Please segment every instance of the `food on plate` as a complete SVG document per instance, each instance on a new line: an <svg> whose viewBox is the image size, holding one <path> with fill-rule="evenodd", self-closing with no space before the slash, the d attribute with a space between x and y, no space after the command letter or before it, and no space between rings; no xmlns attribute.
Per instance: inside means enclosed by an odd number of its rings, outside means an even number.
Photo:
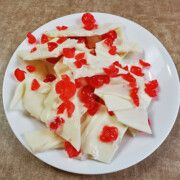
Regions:
<svg viewBox="0 0 180 180"><path fill-rule="evenodd" d="M70 27L58 24L54 29L43 33L39 39L29 32L27 35L27 42L32 47L29 49L22 49L18 51L17 56L21 66L17 67L13 73L15 78L19 83L16 89L10 105L12 110L21 101L24 109L29 115L42 122L45 128L30 132L25 132L24 139L28 147L33 153L42 152L51 149L64 149L69 158L84 159L82 158L92 159L106 163L110 163L118 149L127 131L129 131L134 138L140 131L146 133L153 134L148 119L148 109L152 101L158 96L159 88L157 79L148 80L147 73L149 69L152 65L145 59L143 49L136 44L128 41L119 25L111 23L99 25L92 13L83 13L80 25Z"/></svg>

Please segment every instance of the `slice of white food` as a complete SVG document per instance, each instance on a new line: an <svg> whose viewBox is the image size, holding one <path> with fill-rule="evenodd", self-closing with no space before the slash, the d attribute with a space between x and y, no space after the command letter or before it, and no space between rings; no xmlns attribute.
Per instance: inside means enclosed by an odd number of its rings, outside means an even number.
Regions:
<svg viewBox="0 0 180 180"><path fill-rule="evenodd" d="M63 144L64 140L58 136L53 132L46 128L42 128L44 129L34 131L32 132L28 132L23 135L26 143L32 152L35 153L41 152L52 149L59 148L63 148Z"/></svg>

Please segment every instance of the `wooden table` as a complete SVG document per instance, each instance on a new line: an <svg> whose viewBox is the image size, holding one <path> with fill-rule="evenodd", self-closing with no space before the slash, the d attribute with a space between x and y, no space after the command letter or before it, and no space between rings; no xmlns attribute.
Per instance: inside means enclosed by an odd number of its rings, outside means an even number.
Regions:
<svg viewBox="0 0 180 180"><path fill-rule="evenodd" d="M133 20L149 30L162 42L170 53L180 75L180 0L141 0L139 1L127 0L53 0L49 1L45 0L40 1L30 0L0 0L0 87L2 87L4 73L10 58L17 47L25 37L28 31L34 31L35 29L53 19L66 15L78 12L90 11L111 13L117 15ZM70 179L74 180L79 179L109 179L148 180L165 179L169 180L176 179L180 179L180 115L179 115L171 133L162 145L148 158L134 166L119 172L107 175L93 176L76 175L58 170L40 161L31 154L21 145L12 132L6 120L3 108L2 99L1 97L0 102L0 179L10 180L33 179L43 180L58 179Z"/></svg>

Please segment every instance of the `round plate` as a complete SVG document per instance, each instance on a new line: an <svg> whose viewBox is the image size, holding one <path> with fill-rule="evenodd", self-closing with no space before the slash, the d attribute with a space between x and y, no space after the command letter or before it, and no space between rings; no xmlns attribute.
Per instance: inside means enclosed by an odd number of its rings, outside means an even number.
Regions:
<svg viewBox="0 0 180 180"><path fill-rule="evenodd" d="M141 133L134 138L130 137L125 137L118 152L110 164L106 164L91 160L82 161L68 158L64 151L60 150L53 150L41 153L35 154L36 157L50 165L62 170L82 174L103 174L117 171L131 166L141 161L147 157L158 148L168 135L171 130L176 119L180 101L180 88L178 76L175 66L170 56L167 51L157 38L141 26L131 21L121 17L103 13L93 13L96 19L98 24L109 23L118 23L123 26L127 38L139 44L145 50L145 59L149 61L152 65L149 75L151 79L158 79L160 86L160 92L158 100L153 103L150 109L149 115L152 122L152 127L153 135L146 135ZM22 134L28 131L36 130L42 126L42 124L32 118L27 116L21 111L13 111L9 109L9 105L15 90L17 83L12 75L13 71L18 65L16 54L18 50L28 46L27 40L24 40L17 49L10 60L5 74L3 86L3 100L5 112L9 123L14 133L21 143L26 147L22 137ZM63 25L72 26L80 23L82 13L78 14L74 14L56 19L42 26L32 33L38 38L43 32L54 28L58 25Z"/></svg>

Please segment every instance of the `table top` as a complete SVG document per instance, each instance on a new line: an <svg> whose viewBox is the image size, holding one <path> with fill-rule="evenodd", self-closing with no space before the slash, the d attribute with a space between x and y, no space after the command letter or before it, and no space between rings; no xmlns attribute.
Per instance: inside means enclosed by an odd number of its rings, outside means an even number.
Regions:
<svg viewBox="0 0 180 180"><path fill-rule="evenodd" d="M41 1L31 0L4 0L0 0L0 82L0 88L2 89L3 78L6 67L13 53L17 47L24 39L28 31L33 31L42 25L53 19L66 15L79 12L91 11L92 12L105 12L121 16L133 20L150 31L162 42L169 52L173 59L178 71L180 75L180 0L143 0L139 1L125 0L53 0L50 1L46 0ZM180 179L180 112L176 122L170 134L163 144L150 156L148 158L136 165L127 169L111 174L95 176L89 176L73 174L58 170L40 161L26 150L19 142L14 135L9 126L4 113L2 101L2 95L0 98L0 179L33 179L43 180L58 179L104 179L126 179L131 180L166 179L170 180L175 179Z"/></svg>

